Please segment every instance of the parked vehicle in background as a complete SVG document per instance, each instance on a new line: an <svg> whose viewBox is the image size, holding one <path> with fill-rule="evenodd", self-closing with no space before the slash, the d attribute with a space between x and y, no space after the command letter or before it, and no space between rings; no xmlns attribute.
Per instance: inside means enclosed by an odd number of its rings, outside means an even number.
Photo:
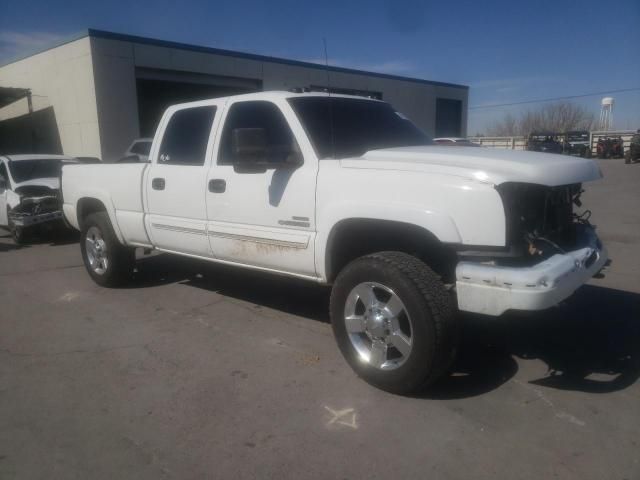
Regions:
<svg viewBox="0 0 640 480"><path fill-rule="evenodd" d="M79 163L75 158L57 155L8 155L0 157L0 226L7 228L11 233L15 242L19 244L24 243L32 232L37 229L51 229L64 223L59 195L60 185L60 177L62 165L66 163Z"/></svg>
<svg viewBox="0 0 640 480"><path fill-rule="evenodd" d="M135 156L138 162L149 162L149 154L151 147L153 138L140 138L135 140L134 140L124 153L123 157L118 161L128 163L135 162Z"/></svg>
<svg viewBox="0 0 640 480"><path fill-rule="evenodd" d="M625 155L625 163L629 164L630 163L634 163L640 161L640 131L633 135L630 141L630 145Z"/></svg>
<svg viewBox="0 0 640 480"><path fill-rule="evenodd" d="M623 158L624 154L624 145L623 141L621 137L602 137L598 139L596 147L597 157L601 159L612 158Z"/></svg>
<svg viewBox="0 0 640 480"><path fill-rule="evenodd" d="M529 152L437 146L404 116L382 101L342 95L315 93L263 92L172 106L164 114L152 146L149 164L66 165L62 171L63 211L70 224L81 231L80 249L87 272L98 285L117 286L129 280L135 264L134 248L140 247L332 285L330 312L334 334L345 359L364 380L383 389L404 394L421 390L445 374L455 355L458 337L456 309L497 316L508 310L541 310L561 302L600 270L608 257L594 230L584 218L573 213L585 183L602 177L593 160Z"/></svg>
<svg viewBox="0 0 640 480"><path fill-rule="evenodd" d="M481 146L466 138L454 137L443 137L439 138L435 138L433 142L439 145L460 146L479 147Z"/></svg>
<svg viewBox="0 0 640 480"><path fill-rule="evenodd" d="M531 133L527 139L526 150L547 153L562 153L563 149L562 143L558 139L558 134L545 132L539 132L537 133Z"/></svg>
<svg viewBox="0 0 640 480"><path fill-rule="evenodd" d="M562 145L564 154L573 155L578 155L587 158L591 156L591 146L590 131L569 131L564 134Z"/></svg>

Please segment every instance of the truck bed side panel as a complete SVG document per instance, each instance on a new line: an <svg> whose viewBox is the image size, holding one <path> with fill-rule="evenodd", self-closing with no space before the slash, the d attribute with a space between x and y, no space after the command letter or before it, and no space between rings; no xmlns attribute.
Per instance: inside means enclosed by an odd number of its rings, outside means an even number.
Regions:
<svg viewBox="0 0 640 480"><path fill-rule="evenodd" d="M109 215L116 233L122 242L128 244L142 244L146 245L150 243L144 225L144 214L142 194L142 177L147 164L94 164L90 165L72 165L63 167L62 186L65 206L64 210L67 217L78 214L78 206L81 200L87 198L96 199L103 203ZM73 226L79 226L79 219L67 218Z"/></svg>

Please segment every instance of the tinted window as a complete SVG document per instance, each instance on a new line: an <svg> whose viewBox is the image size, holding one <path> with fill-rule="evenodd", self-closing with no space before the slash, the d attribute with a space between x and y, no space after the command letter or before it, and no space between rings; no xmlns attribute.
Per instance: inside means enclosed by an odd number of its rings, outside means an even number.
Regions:
<svg viewBox="0 0 640 480"><path fill-rule="evenodd" d="M131 149L131 153L148 156L150 151L151 146L151 142L149 141L146 141L142 142L135 142Z"/></svg>
<svg viewBox="0 0 640 480"><path fill-rule="evenodd" d="M60 175L61 167L61 161L57 159L36 159L30 160L9 161L9 168L14 181L18 183L38 178L56 178Z"/></svg>
<svg viewBox="0 0 640 480"><path fill-rule="evenodd" d="M5 180L7 184L7 188L8 186L9 181L6 168L4 162L0 161L0 177L3 177Z"/></svg>
<svg viewBox="0 0 640 480"><path fill-rule="evenodd" d="M394 110L389 104L375 101L334 97L297 97L288 99L309 136L319 158L342 158L361 155L370 150L403 146L410 146L432 144L431 140L408 119Z"/></svg>
<svg viewBox="0 0 640 480"><path fill-rule="evenodd" d="M284 116L278 107L274 103L263 101L251 101L249 102L239 102L232 105L226 118L222 138L218 163L228 165L237 163L233 155L233 133L235 129L255 128L264 129L267 143L267 158L260 159L269 163L284 163L288 155L299 150L296 140Z"/></svg>
<svg viewBox="0 0 640 480"><path fill-rule="evenodd" d="M200 165L204 164L207 145L216 109L213 105L183 109L175 112L171 117L165 130L159 153L158 163L173 164Z"/></svg>

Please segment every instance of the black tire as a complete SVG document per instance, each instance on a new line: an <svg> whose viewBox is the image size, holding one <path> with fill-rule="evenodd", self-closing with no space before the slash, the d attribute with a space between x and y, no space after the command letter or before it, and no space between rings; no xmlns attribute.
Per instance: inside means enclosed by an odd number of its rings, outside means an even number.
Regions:
<svg viewBox="0 0 640 480"><path fill-rule="evenodd" d="M8 224L7 226L16 245L23 245L28 242L29 238L28 232L22 227L14 225L9 216L9 209L7 209L7 219Z"/></svg>
<svg viewBox="0 0 640 480"><path fill-rule="evenodd" d="M362 257L353 261L342 270L335 281L331 295L330 306L331 320L334 334L341 352L354 371L368 383L389 392L404 395L420 393L446 373L455 357L458 341L458 324L452 299L441 280L425 263L410 255L400 252L381 252ZM411 319L411 350L401 365L391 370L382 370L362 361L347 331L345 320L345 306L352 289L364 282L375 282L389 287L400 299L406 308L406 313Z"/></svg>
<svg viewBox="0 0 640 480"><path fill-rule="evenodd" d="M131 248L123 246L117 238L107 213L105 212L98 212L88 215L83 223L81 231L80 244L83 261L88 273L95 282L100 285L106 287L115 287L123 285L130 280L135 262L135 250ZM98 230L104 243L104 256L109 261L103 271L99 272L92 266L87 253L87 235L89 231L95 232L92 228Z"/></svg>

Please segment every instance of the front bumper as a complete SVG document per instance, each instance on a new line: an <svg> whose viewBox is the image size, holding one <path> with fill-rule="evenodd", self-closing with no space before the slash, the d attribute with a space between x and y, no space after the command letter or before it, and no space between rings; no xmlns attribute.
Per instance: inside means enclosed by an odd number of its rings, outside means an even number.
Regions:
<svg viewBox="0 0 640 480"><path fill-rule="evenodd" d="M57 211L37 214L15 213L10 212L9 216L14 225L24 228L51 222L58 221L63 219L63 212L59 210Z"/></svg>
<svg viewBox="0 0 640 480"><path fill-rule="evenodd" d="M608 258L606 250L601 244L592 228L585 228L580 244L584 247L561 254L556 254L537 264L529 267L508 267L462 261L456 267L456 286L459 310L497 316L508 310L542 310L557 304L569 296L603 268Z"/></svg>

